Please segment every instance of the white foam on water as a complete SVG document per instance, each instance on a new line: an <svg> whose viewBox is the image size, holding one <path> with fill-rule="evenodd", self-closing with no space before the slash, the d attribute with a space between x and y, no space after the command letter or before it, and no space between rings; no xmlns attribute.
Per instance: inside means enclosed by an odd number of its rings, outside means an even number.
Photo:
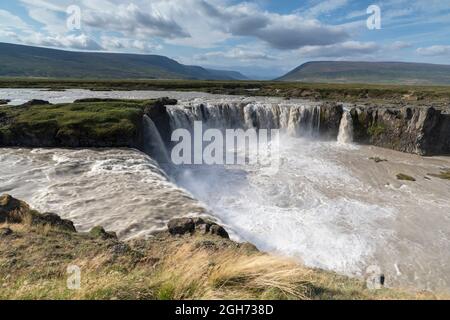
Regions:
<svg viewBox="0 0 450 320"><path fill-rule="evenodd" d="M437 173L443 168L450 168L450 157L427 158L371 147L311 140L319 128L318 106L299 103L282 103L262 98L258 101L230 101L225 98L219 102L208 102L202 107L202 99L170 108L172 126L190 128L193 120L204 120L207 127L250 127L279 128L285 131L279 153L279 171L270 170L263 165L229 166L196 166L178 169L170 173L183 190L170 182L154 161L142 153L132 150L37 150L0 149L0 193L7 192L28 202L40 211L53 211L75 221L81 231L101 224L124 238L146 235L163 227L166 221L175 216L198 215L211 211L227 228L235 239L252 242L261 249L297 258L308 265L354 275L362 275L368 266L377 265L386 276L387 285L411 286L417 289L450 290L450 189L447 181L435 178L423 179L429 173ZM398 173L410 174L418 180L413 183L399 181L395 178ZM386 158L388 162L376 163L370 157ZM348 133L350 121L341 128ZM116 95L105 93L106 98ZM197 202L190 194L204 203Z"/></svg>
<svg viewBox="0 0 450 320"><path fill-rule="evenodd" d="M7 193L24 200L38 210L58 213L65 218L73 220L80 231L86 231L99 224L109 230L118 232L119 236L125 239L140 236L148 236L153 232L164 228L168 220L176 216L199 215L206 213L205 207L185 191L172 184L154 160L138 151L116 149L112 150L14 149L0 149L0 194Z"/></svg>

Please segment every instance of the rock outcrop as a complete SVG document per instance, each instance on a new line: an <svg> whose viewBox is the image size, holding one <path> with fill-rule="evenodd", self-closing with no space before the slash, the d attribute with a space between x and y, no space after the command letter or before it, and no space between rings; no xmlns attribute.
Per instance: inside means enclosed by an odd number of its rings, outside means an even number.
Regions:
<svg viewBox="0 0 450 320"><path fill-rule="evenodd" d="M33 99L20 106L21 108L28 107L43 105L50 105L50 103L48 101L36 99Z"/></svg>
<svg viewBox="0 0 450 320"><path fill-rule="evenodd" d="M339 132L340 122L342 118L343 112L343 108L342 104L332 103L326 103L321 107L320 120L320 137L327 139L336 139Z"/></svg>
<svg viewBox="0 0 450 320"><path fill-rule="evenodd" d="M170 118L166 110L166 106L175 105L179 102L175 99L163 98L158 100L154 103L144 107L144 112L154 123L161 135L161 137L165 143L169 144L171 140L171 135Z"/></svg>
<svg viewBox="0 0 450 320"><path fill-rule="evenodd" d="M219 225L209 220L204 219L200 218L180 218L171 220L168 224L168 229L170 234L175 235L184 235L189 234L191 235L195 233L206 235L206 234L215 235L225 239L229 239L229 235L225 229Z"/></svg>
<svg viewBox="0 0 450 320"><path fill-rule="evenodd" d="M72 222L68 220L62 219L57 215L52 213L40 213L31 209L28 204L13 197L9 195L2 195L0 198L0 223L27 224L32 226L41 225L48 225L63 230L71 232L77 232Z"/></svg>
<svg viewBox="0 0 450 320"><path fill-rule="evenodd" d="M105 240L109 239L118 240L117 234L113 232L107 232L104 228L100 226L96 226L90 230L89 234L95 238L99 238Z"/></svg>
<svg viewBox="0 0 450 320"><path fill-rule="evenodd" d="M353 107L351 111L354 127L354 134L355 142L368 144L409 153L413 153L421 155L435 155L450 154L450 115L445 113L443 110L438 110L432 107L409 107L395 108L372 106L366 107Z"/></svg>
<svg viewBox="0 0 450 320"><path fill-rule="evenodd" d="M174 104L177 100L160 99L145 103L140 101L105 99L84 99L72 104L61 105L54 108L45 101L33 100L19 107L5 107L0 110L0 147L22 147L37 148L41 147L56 148L117 148L122 147L144 150L144 138L142 120L144 114L148 114L155 121L159 130L169 136L169 119L165 109L165 104ZM54 112L57 107L58 112Z"/></svg>

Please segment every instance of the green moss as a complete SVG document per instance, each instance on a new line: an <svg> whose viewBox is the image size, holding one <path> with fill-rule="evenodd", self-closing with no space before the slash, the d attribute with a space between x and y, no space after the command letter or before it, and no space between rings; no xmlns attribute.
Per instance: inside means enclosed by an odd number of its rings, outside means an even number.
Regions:
<svg viewBox="0 0 450 320"><path fill-rule="evenodd" d="M107 101L80 101L76 103L51 105L42 105L27 107L2 107L0 111L8 118L8 122L0 123L0 143L14 145L29 144L34 141L42 142L43 145L51 145L74 146L82 140L82 144L91 143L96 146L95 142L99 142L99 146L128 146L130 141L134 141L139 131L144 108L155 101L123 100L109 100Z"/></svg>
<svg viewBox="0 0 450 320"><path fill-rule="evenodd" d="M446 169L448 170L443 171L442 170L440 174L429 174L430 176L439 178L441 179L450 180L450 169Z"/></svg>
<svg viewBox="0 0 450 320"><path fill-rule="evenodd" d="M383 159L379 157L372 157L368 159L371 160L372 160L377 163L383 162L387 162L388 161L387 159Z"/></svg>
<svg viewBox="0 0 450 320"><path fill-rule="evenodd" d="M368 132L370 136L378 137L384 133L385 133L386 129L385 125L381 123L374 123L368 128Z"/></svg>
<svg viewBox="0 0 450 320"><path fill-rule="evenodd" d="M402 173L398 174L396 175L398 176L396 176L398 180L406 181L410 181L414 182L417 180L413 177Z"/></svg>

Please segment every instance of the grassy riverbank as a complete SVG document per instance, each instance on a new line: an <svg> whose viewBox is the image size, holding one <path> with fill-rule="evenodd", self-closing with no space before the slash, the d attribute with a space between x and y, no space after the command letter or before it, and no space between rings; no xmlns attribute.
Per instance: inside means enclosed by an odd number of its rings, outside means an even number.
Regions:
<svg viewBox="0 0 450 320"><path fill-rule="evenodd" d="M321 100L336 100L352 102L361 101L389 101L393 103L407 103L411 104L428 102L443 103L450 103L450 86L411 86L368 84L328 84L292 82L258 81L205 81L183 80L81 80L21 78L0 78L0 88L42 88L50 90L79 89L85 89L97 91L107 90L162 90L195 91L222 94L253 96L271 96L289 98L301 98Z"/></svg>
<svg viewBox="0 0 450 320"><path fill-rule="evenodd" d="M10 106L0 106L0 146L48 147L139 147L142 133L142 115L153 108L171 102L160 100L149 100L145 101L131 100L110 100L106 101L91 99L68 104L59 104L53 105L38 101L18 107Z"/></svg>
<svg viewBox="0 0 450 320"><path fill-rule="evenodd" d="M218 235L198 230L194 232L175 236L165 230L147 240L141 239L123 242L100 228L96 228L89 233L78 233L72 230L70 222L57 220L54 216L42 216L28 207L25 203L4 195L0 199L0 278L0 299L212 299L436 299L441 297L428 293L414 293L391 289L367 290L364 281L352 279L329 272L304 267L293 261L262 253L249 244L239 244ZM68 290L67 285L67 267L72 265L79 267L81 272L81 287L77 290Z"/></svg>

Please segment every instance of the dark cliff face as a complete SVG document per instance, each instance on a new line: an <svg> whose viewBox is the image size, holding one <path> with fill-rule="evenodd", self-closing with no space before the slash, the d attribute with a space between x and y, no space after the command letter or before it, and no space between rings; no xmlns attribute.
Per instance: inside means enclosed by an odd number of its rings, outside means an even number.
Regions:
<svg viewBox="0 0 450 320"><path fill-rule="evenodd" d="M161 98L163 99L158 100L154 103L144 108L144 112L155 124L164 142L168 144L171 140L171 134L170 119L165 106L176 105L178 100L166 98Z"/></svg>
<svg viewBox="0 0 450 320"><path fill-rule="evenodd" d="M413 153L421 155L437 155L450 153L450 124L449 115L443 113L443 112L432 107L409 107L397 108L375 107L355 107L351 110L354 126L354 132L355 142L368 144L409 153Z"/></svg>
<svg viewBox="0 0 450 320"><path fill-rule="evenodd" d="M320 122L320 136L325 139L336 139L339 132L340 122L342 118L343 114L343 106L340 104L331 103L327 103L321 107Z"/></svg>
<svg viewBox="0 0 450 320"><path fill-rule="evenodd" d="M174 105L178 101L165 98L151 101L81 100L71 104L63 105L35 104L18 107L1 107L0 112L0 147L58 147L65 148L108 147L125 147L144 150L144 131L142 118L146 115L151 118L166 143L170 144L170 119L166 109L166 105ZM356 143L368 144L409 153L424 155L439 155L450 154L450 117L449 110L439 110L432 107L394 107L372 106L354 106L351 110L354 127L354 138ZM320 109L320 136L324 139L333 140L337 138L344 109L340 103L324 103Z"/></svg>

